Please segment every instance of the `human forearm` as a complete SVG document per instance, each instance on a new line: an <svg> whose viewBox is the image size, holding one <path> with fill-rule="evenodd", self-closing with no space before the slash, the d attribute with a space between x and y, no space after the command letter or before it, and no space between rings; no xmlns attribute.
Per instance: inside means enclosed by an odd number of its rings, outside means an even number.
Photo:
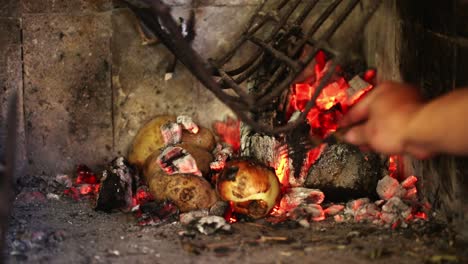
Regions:
<svg viewBox="0 0 468 264"><path fill-rule="evenodd" d="M439 152L457 154L468 154L468 88L456 90L452 92L423 105L414 115L410 120L405 131L405 148L409 153L414 149L424 149L429 152L434 153Z"/></svg>

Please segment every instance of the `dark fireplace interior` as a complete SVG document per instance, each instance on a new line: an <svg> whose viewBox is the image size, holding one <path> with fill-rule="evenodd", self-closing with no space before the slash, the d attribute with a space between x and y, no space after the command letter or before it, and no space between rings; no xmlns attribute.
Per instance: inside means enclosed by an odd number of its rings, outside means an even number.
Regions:
<svg viewBox="0 0 468 264"><path fill-rule="evenodd" d="M161 1L85 0L0 0L0 177L0 223L2 261L10 263L209 263L319 263L467 263L468 221L468 161L463 157L440 155L427 160L418 160L408 156L388 156L360 151L357 147L342 143L337 123L350 107L385 80L406 82L419 87L425 98L431 99L458 88L468 87L468 1L342 0L228 0L162 0L169 9L146 9ZM157 10L172 12L175 33ZM268 21L250 36L244 32L260 21ZM310 37L306 34L327 12L324 20ZM281 24L282 19L289 11L288 22L296 19L297 25ZM329 38L322 38L335 23L338 27ZM283 83L288 84L275 96L270 96ZM234 74L246 61L251 61L248 67ZM222 95L209 89L223 87ZM248 79L240 77L251 69ZM314 102L306 115L307 103ZM231 52L242 41L241 49Z"/></svg>

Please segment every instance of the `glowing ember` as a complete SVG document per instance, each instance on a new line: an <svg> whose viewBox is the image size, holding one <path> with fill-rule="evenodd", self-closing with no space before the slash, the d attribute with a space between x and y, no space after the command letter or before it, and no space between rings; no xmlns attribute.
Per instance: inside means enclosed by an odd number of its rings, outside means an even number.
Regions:
<svg viewBox="0 0 468 264"><path fill-rule="evenodd" d="M289 181L288 177L289 171L289 158L287 153L282 153L282 155L277 159L277 163L275 167L275 173L283 187L287 187L289 185L288 181Z"/></svg>
<svg viewBox="0 0 468 264"><path fill-rule="evenodd" d="M97 184L98 181L96 175L92 172L90 168L85 165L82 164L77 167L77 173L76 184Z"/></svg>
<svg viewBox="0 0 468 264"><path fill-rule="evenodd" d="M229 202L229 204L227 210L225 211L224 218L226 221L226 222L231 224L237 222L237 218L234 213L234 204L233 202Z"/></svg>
<svg viewBox="0 0 468 264"><path fill-rule="evenodd" d="M223 121L218 121L214 123L213 128L213 129L219 137L221 141L226 143L230 145L235 153L239 152L240 146L240 121L231 117L227 117L227 119Z"/></svg>

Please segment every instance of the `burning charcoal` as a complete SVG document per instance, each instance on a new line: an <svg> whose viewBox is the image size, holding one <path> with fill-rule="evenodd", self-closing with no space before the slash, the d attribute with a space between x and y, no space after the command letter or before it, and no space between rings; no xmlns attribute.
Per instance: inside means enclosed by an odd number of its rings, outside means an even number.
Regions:
<svg viewBox="0 0 468 264"><path fill-rule="evenodd" d="M226 232L230 232L231 230L231 226L227 223L223 217L215 216L207 216L202 218L195 224L195 228L201 233L206 235L210 235L215 233L219 231Z"/></svg>
<svg viewBox="0 0 468 264"><path fill-rule="evenodd" d="M400 198L396 197L393 197L387 201L382 207L382 211L385 212L389 212L396 213L405 212L409 210L409 212L411 212L411 208L403 202Z"/></svg>
<svg viewBox="0 0 468 264"><path fill-rule="evenodd" d="M95 208L97 210L109 212L114 209L124 209L129 210L133 204L133 194L136 187L137 178L136 177L136 172L123 157L118 157L111 162L107 170L103 171Z"/></svg>
<svg viewBox="0 0 468 264"><path fill-rule="evenodd" d="M379 219L381 212L380 214L380 209L376 205L372 203L367 203L369 204L365 204L357 209L355 212L354 216L354 220L357 222L361 222L365 221L372 222Z"/></svg>
<svg viewBox="0 0 468 264"><path fill-rule="evenodd" d="M150 201L154 200L154 199L149 190L148 186L142 185L137 188L136 193L134 196L134 200L132 205L138 205L146 203Z"/></svg>
<svg viewBox="0 0 468 264"><path fill-rule="evenodd" d="M157 156L151 155L147 160L147 165L151 166L154 162L168 174L170 175L179 173L199 175L208 174L210 171L210 163L213 159L212 154L206 150L190 144L183 143L165 148L162 152L158 152Z"/></svg>
<svg viewBox="0 0 468 264"><path fill-rule="evenodd" d="M305 183L306 187L319 189L323 191L328 199L332 201L344 201L350 198L375 195L376 186L382 170L380 159L377 154L364 154L356 147L345 144L335 144L326 148L316 163L310 168L308 177Z"/></svg>
<svg viewBox="0 0 468 264"><path fill-rule="evenodd" d="M193 174L198 176L202 176L201 172L198 168L197 163L193 156L187 152L188 151L181 147L169 146L157 157L157 161L161 168L169 175L174 174L181 174L179 173L188 174Z"/></svg>
<svg viewBox="0 0 468 264"><path fill-rule="evenodd" d="M77 175L76 184L97 184L98 180L96 175L92 172L90 168L85 165L82 164L77 167Z"/></svg>
<svg viewBox="0 0 468 264"><path fill-rule="evenodd" d="M353 105L360 97L368 91L374 87L370 84L361 78L360 76L356 75L355 77L351 79L348 83L350 87L346 90L348 99L348 103L349 105Z"/></svg>
<svg viewBox="0 0 468 264"><path fill-rule="evenodd" d="M339 215L335 215L334 218L335 222L342 223L340 222L344 222L344 220L345 220L343 215L337 214Z"/></svg>
<svg viewBox="0 0 468 264"><path fill-rule="evenodd" d="M325 215L323 210L321 206L317 204L303 204L295 208L290 212L288 214L289 219L294 220L298 222L302 220L302 219L306 219L312 221L321 221L325 219Z"/></svg>
<svg viewBox="0 0 468 264"><path fill-rule="evenodd" d="M69 175L63 174L59 174L57 175L56 176L55 181L62 185L63 186L67 188L68 188L72 187L73 183Z"/></svg>
<svg viewBox="0 0 468 264"><path fill-rule="evenodd" d="M193 211L185 213L180 214L179 219L182 225L188 225L195 221L200 219L209 215L209 211L205 209L206 210L201 210Z"/></svg>
<svg viewBox="0 0 468 264"><path fill-rule="evenodd" d="M162 134L165 145L172 145L180 143L182 139L182 129L181 125L177 123L170 122L161 126L161 134Z"/></svg>
<svg viewBox="0 0 468 264"><path fill-rule="evenodd" d="M274 215L283 214L293 210L297 207L303 204L318 204L322 203L325 197L323 193L319 190L298 187L294 187L296 188L291 188L287 190L287 191L283 196L280 202L278 212Z"/></svg>
<svg viewBox="0 0 468 264"><path fill-rule="evenodd" d="M379 181L377 187L377 192L380 198L385 200L389 200L393 197L399 197L403 196L405 192L403 188L401 187L399 181L389 176L386 176L380 180Z"/></svg>
<svg viewBox="0 0 468 264"><path fill-rule="evenodd" d="M342 205L332 205L328 207L327 207L324 211L327 216L332 216L336 215L344 210L345 207Z"/></svg>
<svg viewBox="0 0 468 264"><path fill-rule="evenodd" d="M232 157L233 151L231 147L227 146L224 147L220 144L218 144L214 152L214 161L210 163L210 167L212 170L216 170L218 171L224 169L227 160L231 157Z"/></svg>
<svg viewBox="0 0 468 264"><path fill-rule="evenodd" d="M183 127L186 130L193 134L197 134L199 132L199 128L197 124L193 121L191 117L182 115L181 115L177 117L177 123Z"/></svg>
<svg viewBox="0 0 468 264"><path fill-rule="evenodd" d="M309 204L305 206L305 208L306 212L310 214L310 219L313 221L323 221L325 218L325 214L323 208L318 204Z"/></svg>
<svg viewBox="0 0 468 264"><path fill-rule="evenodd" d="M345 214L354 216L357 211L358 210L363 206L371 202L370 201L368 198L361 198L359 199L353 200L348 202L346 205L345 211L344 212Z"/></svg>
<svg viewBox="0 0 468 264"><path fill-rule="evenodd" d="M402 198L405 200L411 201L412 200L417 200L418 196L417 195L417 189L418 188L414 187L410 189L406 191L406 192Z"/></svg>
<svg viewBox="0 0 468 264"><path fill-rule="evenodd" d="M223 121L218 121L213 124L213 129L216 134L221 140L223 142L231 146L234 152L236 153L239 151L241 142L240 130L240 121L229 116Z"/></svg>
<svg viewBox="0 0 468 264"><path fill-rule="evenodd" d="M411 176L407 177L402 183L401 181L401 186L406 189L410 189L414 188L417 181L418 181L417 177L413 176Z"/></svg>
<svg viewBox="0 0 468 264"><path fill-rule="evenodd" d="M412 208L404 203L399 197L393 197L387 201L382 207L382 211L381 218L384 223L392 225L392 229L403 223L411 217Z"/></svg>

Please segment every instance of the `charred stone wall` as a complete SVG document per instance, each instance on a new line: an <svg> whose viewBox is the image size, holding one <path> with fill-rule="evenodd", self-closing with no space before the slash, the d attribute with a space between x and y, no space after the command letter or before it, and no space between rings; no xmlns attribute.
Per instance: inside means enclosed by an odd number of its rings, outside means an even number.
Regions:
<svg viewBox="0 0 468 264"><path fill-rule="evenodd" d="M468 0L456 0L442 1L432 0L430 1L398 1L398 10L402 19L402 31L403 39L401 49L401 71L403 79L419 86L426 98L434 98L455 89L468 86L468 26ZM464 237L468 239L468 197L467 193L468 187L468 159L449 156L441 156L432 160L426 161L414 161L412 168L416 174L422 175L421 188L426 196L435 207L446 216L449 221L453 222L457 229Z"/></svg>
<svg viewBox="0 0 468 264"><path fill-rule="evenodd" d="M0 117L0 124L4 124L5 100L13 90L20 93L21 111L24 117L26 149L21 159L26 166L28 174L53 176L57 173L68 172L78 163L84 163L94 167L105 163L115 155L125 154L132 139L141 125L157 114L189 114L205 126L210 126L213 120L223 119L230 111L210 93L179 63L171 80L164 80L165 71L172 57L168 50L161 45L144 47L135 27L136 21L132 14L117 1L109 0L69 0L65 1L39 0L0 0L0 94L2 113ZM165 2L172 5L175 17L186 17L191 9L195 10L196 22L196 35L193 45L203 56L213 57L223 52L243 29L240 25L244 24L260 1L254 0L213 1L171 0Z"/></svg>
<svg viewBox="0 0 468 264"><path fill-rule="evenodd" d="M434 98L457 88L468 86L468 14L468 1L462 0L439 1L435 0L425 1L385 0L377 15L373 19L366 35L366 52L369 63L377 67L379 80L402 80L418 86L426 98ZM460 234L468 238L468 228L466 228L468 221L468 196L466 192L468 188L468 159L450 156L440 156L431 160L423 161L418 161L407 158L405 164L405 170L420 177L420 189L424 197L434 206L435 212L455 224Z"/></svg>

